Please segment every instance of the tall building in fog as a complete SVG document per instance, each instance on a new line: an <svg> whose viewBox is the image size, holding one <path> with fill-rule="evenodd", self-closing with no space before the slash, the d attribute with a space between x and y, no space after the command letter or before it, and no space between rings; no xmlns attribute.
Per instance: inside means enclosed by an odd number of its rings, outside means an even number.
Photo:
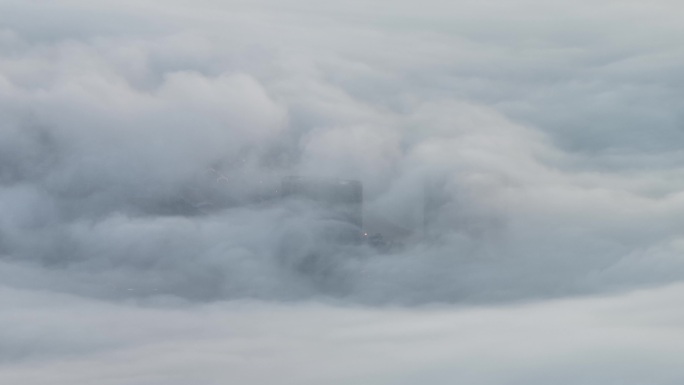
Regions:
<svg viewBox="0 0 684 385"><path fill-rule="evenodd" d="M281 193L283 198L299 199L307 201L319 209L326 218L341 221L357 227L360 231L363 225L363 188L361 182L353 180L347 180L328 178L319 178L295 176L289 176L282 179Z"/></svg>

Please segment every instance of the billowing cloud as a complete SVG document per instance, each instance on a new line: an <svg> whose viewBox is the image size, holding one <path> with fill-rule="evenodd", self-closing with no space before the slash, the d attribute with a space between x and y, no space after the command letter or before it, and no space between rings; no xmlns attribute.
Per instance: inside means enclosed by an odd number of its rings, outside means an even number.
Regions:
<svg viewBox="0 0 684 385"><path fill-rule="evenodd" d="M188 352L188 362L196 364L236 341L221 324L232 308L247 334L260 332L249 324L270 312L287 319L262 341L242 336L245 349L226 352L237 361L275 356L299 335L284 332L301 318L331 319L319 333L348 333L332 320L339 315L405 325L408 333L425 322L454 341L468 337L432 318L490 325L500 316L504 324L524 327L499 337L529 354L530 362L514 361L498 376L478 367L489 360L512 358L512 350L496 355L475 340L455 350L440 350L425 360L411 373L372 370L355 359L359 341L378 331L370 327L337 356L305 332L300 361L312 359L318 350L356 365L349 373L320 370L297 382L420 382L547 383L592 365L578 342L565 350L546 328L537 334L534 324L560 322L556 329L595 336L603 325L620 324L622 305L638 313L660 299L669 307L684 276L684 153L682 149L681 5L674 2L540 2L351 1L331 4L302 0L241 2L126 1L102 5L76 0L63 2L4 1L0 8L0 288L7 312L0 320L10 326L26 307L55 317L0 336L2 375L16 383L39 365L51 373L88 366L93 376L59 377L63 383L93 382L117 366L132 376L117 383L169 383L170 374L146 381L136 377L166 370L184 357L159 353L165 344ZM387 247L332 242L325 235L332 223L314 210L280 198L281 178L292 175L360 180L363 184L363 231L383 234ZM652 348L662 355L639 368L662 369L665 374L649 383L674 383L678 376L666 357L677 348L656 330L659 320L633 326L644 338L608 333L595 346L610 355L615 349ZM605 383L639 378L615 374L644 356L630 353L613 360L596 358ZM104 336L94 332L76 336L77 327L98 329L114 318L138 327ZM192 382L232 377L208 361L206 379L184 372L176 378ZM576 311L593 318L606 307L605 321L572 327L565 319ZM231 379L263 384L258 363ZM400 332L366 351L387 354ZM161 358L136 368L121 363L148 355ZM460 358L459 374L442 364L451 353ZM446 313L432 314L427 304L442 304ZM81 324L70 316L82 311L90 317ZM490 335L492 329L472 329L473 336ZM538 305L510 305L523 301L543 301ZM283 372L298 362L276 365ZM559 354L546 360L539 350ZM391 364L419 356L409 353ZM531 371L531 361L545 368Z"/></svg>
<svg viewBox="0 0 684 385"><path fill-rule="evenodd" d="M87 275L117 287L136 283L147 296L152 291L192 297L199 291L209 298L313 296L331 281L345 281L345 289L326 293L360 300L421 301L556 295L678 280L683 270L677 256L683 211L681 152L672 146L678 114L668 65L680 50L670 38L653 45L608 34L615 30L629 30L626 20L640 12L660 13L659 8L607 6L590 17L587 4L549 8L541 19L531 19L520 12L498 13L470 3L468 12L442 4L418 12L406 2L386 13L352 4L321 8L302 2L243 4L122 4L100 8L77 2L53 8L56 19L77 20L70 26L30 23L36 5L7 4L8 26L3 31L0 91L2 119L2 251L6 261L47 276L36 281L69 283L55 290L80 291ZM332 251L306 236L308 226L286 209L253 204L276 195L280 177L291 174L358 179L364 183L367 230L402 234L410 239L407 246L388 255L365 249ZM282 243L298 225L306 241L297 260L319 255L313 272L289 271L281 265ZM639 255L648 260L653 252L670 261L665 269L644 271ZM144 29L135 22L148 18L142 9L157 11L163 20ZM660 28L647 33L654 38L680 28L664 19ZM84 22L104 17L107 12L121 24ZM572 22L586 17L588 27L574 33ZM216 279L199 279L193 271L205 271ZM107 293L101 286L85 292ZM518 4L521 10L538 4ZM563 14L569 20L553 24Z"/></svg>

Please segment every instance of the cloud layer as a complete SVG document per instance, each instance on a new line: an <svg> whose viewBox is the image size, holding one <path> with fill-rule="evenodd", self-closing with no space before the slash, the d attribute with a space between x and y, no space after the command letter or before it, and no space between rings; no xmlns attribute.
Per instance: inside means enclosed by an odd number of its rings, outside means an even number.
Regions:
<svg viewBox="0 0 684 385"><path fill-rule="evenodd" d="M32 277L21 285L111 297L160 292L190 298L306 298L323 293L364 302L412 302L517 298L608 290L679 280L684 272L679 260L684 202L681 162L677 76L674 66L682 51L667 35L681 27L665 17L637 40L626 21L643 12L654 17L668 7L606 5L591 17L587 4L552 7L539 19L521 13L537 3L519 4L515 13L501 3L497 12L470 4L457 7L437 3L420 12L407 2L385 14L385 2L367 10L354 3L322 8L301 2L245 4L123 4L98 8L75 2L53 7L56 20L74 23L34 23L37 5L6 3L8 27L3 30L0 88L2 131L0 174L3 217L0 223L3 263ZM315 243L283 258L281 240L297 236L285 230L302 226L299 236L307 237L305 224L283 208L253 206L254 197L274 195L280 177L292 174L360 179L364 184L366 224L386 223L421 234L426 194L439 201L427 230L437 236L390 255L376 256L372 250L331 250ZM304 274L299 267L311 252L322 254ZM148 12L162 16L156 24ZM579 19L589 24L578 32ZM570 18L554 25L566 12Z"/></svg>
<svg viewBox="0 0 684 385"><path fill-rule="evenodd" d="M4 289L0 294L2 303L14 305L15 311L2 317L0 379L6 383L43 384L171 384L236 382L268 385L275 380L288 384L353 383L376 384L451 384L455 382L474 384L637 384L678 384L683 377L679 358L683 352L681 303L684 289L679 285L617 297L566 300L522 306L459 308L386 309L332 306L320 303L277 304L273 303L218 302L210 305L109 304L68 296Z"/></svg>
<svg viewBox="0 0 684 385"><path fill-rule="evenodd" d="M11 0L0 3L0 284L7 333L0 335L0 375L10 382L47 383L41 373L67 373L90 367L80 375L60 374L61 383L92 383L108 377L111 383L214 383L217 377L264 384L262 373L294 374L291 369L322 354L329 360L351 362L350 371L324 366L308 375L292 375L292 383L611 383L678 383L682 380L670 358L679 354L675 327L657 328L680 315L666 311L680 295L684 273L684 163L682 119L682 6L674 1L637 2L445 1L350 1L331 4L309 1L126 1L99 5L77 0L56 3ZM359 180L364 184L364 230L400 240L403 245L382 251L369 246L331 244L318 235L328 224L314 213L277 200L280 179L288 174ZM394 354L376 369L355 358ZM622 328L622 319L653 310L664 318L630 321ZM565 382L558 380L600 367L596 378ZM210 356L228 354L236 371L221 368ZM429 357L397 374L389 369L422 356ZM302 353L276 364L293 344ZM663 372L661 377L639 377L640 369ZM442 335L458 347L436 348ZM428 303L464 307L426 310ZM114 318L124 326L103 334ZM413 337L421 348L413 352L405 344ZM482 364L493 360L501 365L500 373ZM567 299L611 294L611 299ZM459 357L455 369L449 369L447 357ZM44 321L24 322L36 311ZM510 305L540 299L540 305ZM167 371L187 359L177 373ZM498 319L511 328L498 331ZM396 332L378 325L397 324ZM351 327L336 318L351 317ZM356 330L355 322L373 322Z"/></svg>

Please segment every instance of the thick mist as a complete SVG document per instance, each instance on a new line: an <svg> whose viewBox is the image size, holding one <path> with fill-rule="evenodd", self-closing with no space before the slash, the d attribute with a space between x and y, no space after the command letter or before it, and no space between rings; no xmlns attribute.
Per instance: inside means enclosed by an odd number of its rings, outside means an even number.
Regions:
<svg viewBox="0 0 684 385"><path fill-rule="evenodd" d="M388 353L398 335L354 324L365 317L420 326L450 316L459 326L481 321L490 326L472 329L475 336L489 334L499 318L523 325L521 335L535 344L535 313L543 324L576 311L590 318L608 312L606 324L618 324L622 313L611 313L613 304L641 297L625 313L638 313L662 296L679 299L684 270L684 171L682 6L673 1L635 2L448 1L353 1L331 4L302 0L270 1L124 1L106 4L7 0L0 2L0 298L6 309L0 319L9 331L0 336L0 375L15 383L49 383L38 375L21 382L37 363L56 373L62 366L94 367L90 375L60 377L61 383L92 383L104 377L96 361L115 371L117 360L139 360L158 353L166 339L209 367L222 348L191 343L215 335L227 344L239 343L231 357L280 355L285 347L303 341L300 365L341 340L348 345L329 360ZM291 383L469 383L563 383L556 374L592 366L587 361L563 367L564 348L547 333L539 349L555 352L557 361L547 362L530 352L548 372L514 360L497 375L446 370L449 354L466 357L466 352L434 351L434 360L411 366L412 376L381 374L357 361L349 375L322 369ZM322 235L331 224L317 209L281 199L281 179L290 175L362 182L364 233L382 235L390 247L334 242ZM669 373L651 383L679 383L683 376L666 363L648 364L638 355L600 363L616 366L602 378L611 383L632 362ZM263 327L281 331L305 318L283 342L275 331L259 340L259 326L228 330L218 325L227 317L237 324L259 322L271 311L289 321ZM200 378L184 371L179 383L211 383L218 378L269 384L254 373L282 366L266 362L233 377L220 370ZM628 337L624 349L649 346L664 357L677 347ZM163 360L138 369L146 374L163 371L182 358L160 356ZM659 341L656 318L629 326ZM439 337L419 332L421 353L437 348ZM505 329L494 334L516 346L524 346L523 338ZM589 322L566 327L580 335L605 324ZM125 325L106 336L95 332L119 317ZM157 377L112 383L157 384L174 382ZM389 345L361 348L377 331ZM459 331L440 329L455 343L466 337ZM416 358L411 354L386 360L393 365ZM479 347L472 361L493 359ZM598 340L607 352L612 348L610 336ZM495 357L503 362L515 353L506 350ZM518 382L506 382L506 373L519 373ZM29 322L31 313L52 321ZM586 347L576 347L570 353L580 358ZM316 340L330 331L332 340Z"/></svg>
<svg viewBox="0 0 684 385"><path fill-rule="evenodd" d="M130 4L97 9L78 3L54 7L54 21L44 24L30 21L37 9L11 2L3 5L8 25L2 30L0 94L0 182L2 274L11 285L111 298L164 295L203 300L239 298L306 299L322 295L370 303L404 303L500 300L598 292L680 280L684 274L680 259L684 209L682 153L674 143L681 139L678 89L668 75L681 49L665 40L643 53L643 43L606 35L608 30L628 28L610 16L605 29L591 28L572 38L572 22L538 31L514 15L500 16L516 39L498 30L456 22L464 17L453 8L454 26L421 23L430 13L382 27L391 20L407 17L402 6L385 15L355 9L321 10L306 18L293 3L280 10L263 4L251 10L225 5L163 7L148 3L156 16ZM368 247L331 247L309 233L316 219L275 204L280 178L289 175L355 179L364 183L364 231L399 237L403 247L382 254ZM680 26L665 24L646 33L656 37ZM283 252L283 244L295 238L302 244ZM474 6L475 18L488 15Z"/></svg>

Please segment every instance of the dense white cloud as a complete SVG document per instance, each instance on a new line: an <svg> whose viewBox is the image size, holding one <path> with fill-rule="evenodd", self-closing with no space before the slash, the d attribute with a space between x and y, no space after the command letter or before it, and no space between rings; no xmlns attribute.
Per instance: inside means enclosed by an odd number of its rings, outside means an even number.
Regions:
<svg viewBox="0 0 684 385"><path fill-rule="evenodd" d="M9 325L36 311L43 319L0 334L1 374L9 382L46 383L45 373L90 369L77 377L59 376L61 382L172 383L231 381L265 383L277 374L298 383L454 383L560 383L581 371L598 374L581 383L677 383L675 329L657 330L660 320L629 323L635 332L603 330L643 311L666 312L681 290L677 287L631 295L630 291L678 283L684 278L684 173L682 87L681 5L673 1L636 2L446 1L349 1L332 4L303 0L221 1L123 1L107 4L8 0L0 2L0 287L6 307L0 322ZM366 230L407 238L406 245L382 253L369 246L327 245L314 234L326 226L315 214L288 204L273 204L281 177L294 174L357 179L363 182ZM364 328L338 353L322 335L348 332L337 316L401 326L394 335L381 326ZM296 375L295 366L320 357L354 363L349 371L322 363L308 374ZM386 309L377 305L422 305L431 303L460 304L464 309ZM229 371L208 357L224 352L239 366L253 358L255 365ZM422 325L435 337L416 336L423 350L411 351L403 341ZM74 335L82 327L99 330L118 318L128 330ZM252 339L257 323L271 312L284 323L265 319L264 339ZM302 353L279 365L284 348L301 343ZM543 304L500 308L493 304L542 299ZM380 354L397 355L377 367L362 362ZM223 319L245 326L234 333L222 325ZM563 299L607 294L621 294L611 299ZM639 377L639 370L662 371L662 377ZM492 334L509 346L497 354ZM503 367L501 373L483 365L494 359ZM575 312L586 315L577 326L570 323ZM450 355L461 358L453 371L447 363ZM394 374L393 365L418 363ZM442 338L458 346L450 349L435 342ZM107 374L120 370L130 374L118 379ZM70 313L91 317L80 324ZM489 303L487 311L467 307ZM498 330L498 318L512 329ZM318 319L331 321L310 330ZM138 367L125 363L146 358ZM650 361L642 351L659 354ZM178 349L189 355L163 352Z"/></svg>
<svg viewBox="0 0 684 385"><path fill-rule="evenodd" d="M377 384L463 383L474 384L606 384L678 384L683 378L679 357L684 353L681 303L684 289L679 285L620 296L511 305L500 307L359 308L318 303L297 304L225 302L201 305L174 302L111 304L50 293L3 289L0 298L3 308L12 307L12 314L4 311L1 321L0 380L7 383L38 384L170 384L235 382L266 385L276 381L289 384L352 383Z"/></svg>
<svg viewBox="0 0 684 385"><path fill-rule="evenodd" d="M356 250L363 260L325 257L326 273L350 283L344 292L357 300L384 298L402 302L458 299L473 295L484 298L541 296L678 280L682 269L672 248L682 231L682 154L678 147L677 73L671 70L682 52L667 35L679 28L664 11L673 6L561 4L552 7L533 2L511 4L430 3L431 7L377 2L368 8L354 3L323 7L305 2L194 4L123 3L98 7L79 2L45 6L57 20L72 20L70 25L30 22L40 3L7 3L2 40L0 95L3 216L1 250L12 263L60 266L66 270L44 271L47 275L108 274L109 259L133 262L131 254L150 261L143 270L124 262L115 264L129 275L158 275L157 264L167 264L170 275L184 278L187 266L168 262L192 258L202 268L213 269L214 253L223 253L222 263L242 274L232 255L251 255L264 277L236 291L205 288L210 297L273 296L269 287L299 287L278 265L279 239L289 237L273 223L290 228L299 220L272 208L239 208L256 195L273 194L280 176L292 173L361 179L365 183L367 224L389 223L421 234L424 194L437 195L440 207L429 220L436 238L390 256L368 257L369 250ZM667 272L641 271L642 263L629 264L636 256L654 252L672 253ZM167 251L156 235L135 240L113 234L141 235L150 228L161 238L185 239L186 247ZM627 22L639 14L651 28L642 33L658 42L636 38ZM221 206L213 215L178 218L167 214L192 212L205 203ZM420 288L433 272L444 279L425 284L421 294L397 290L408 282ZM608 274L603 284L586 284L587 276L600 276L618 264L624 275ZM259 242L229 235L233 228L248 229ZM385 294L366 291L378 281L389 288ZM497 282L476 281L461 286L480 274ZM396 276L385 272L386 263L398 267ZM522 11L537 7L542 13L533 17ZM187 287L172 292L183 296Z"/></svg>

